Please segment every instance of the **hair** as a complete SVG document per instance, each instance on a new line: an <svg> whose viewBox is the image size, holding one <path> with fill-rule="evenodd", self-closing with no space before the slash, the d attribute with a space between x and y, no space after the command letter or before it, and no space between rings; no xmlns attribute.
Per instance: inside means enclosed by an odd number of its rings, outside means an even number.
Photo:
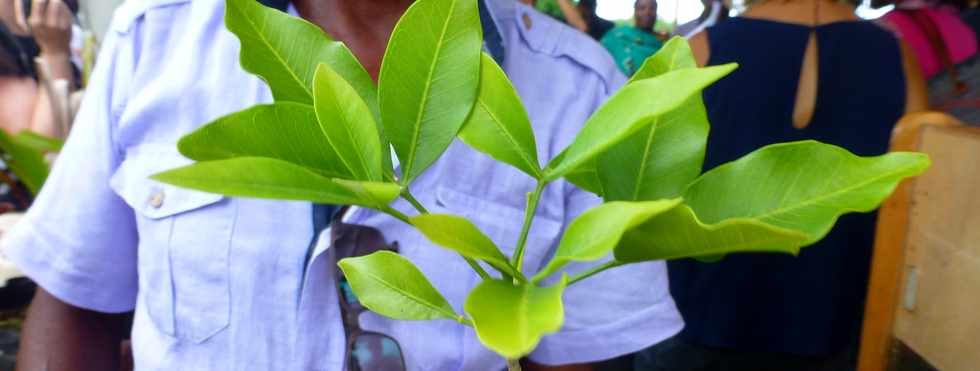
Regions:
<svg viewBox="0 0 980 371"><path fill-rule="evenodd" d="M595 10L597 6L597 4L596 0L582 0L580 1L579 2L579 6L586 8L586 9Z"/></svg>

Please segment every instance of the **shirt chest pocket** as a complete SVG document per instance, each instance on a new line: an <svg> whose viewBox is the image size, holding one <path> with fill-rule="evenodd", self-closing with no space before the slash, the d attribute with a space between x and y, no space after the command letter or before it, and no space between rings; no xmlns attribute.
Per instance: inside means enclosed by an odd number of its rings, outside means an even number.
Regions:
<svg viewBox="0 0 980 371"><path fill-rule="evenodd" d="M112 189L133 208L137 221L140 239L138 268L141 298L149 316L159 330L178 339L202 343L228 326L230 313L229 254L235 219L234 203L222 196L179 188L148 179L152 174L187 164L187 160L174 153L150 151L129 154L111 179Z"/></svg>

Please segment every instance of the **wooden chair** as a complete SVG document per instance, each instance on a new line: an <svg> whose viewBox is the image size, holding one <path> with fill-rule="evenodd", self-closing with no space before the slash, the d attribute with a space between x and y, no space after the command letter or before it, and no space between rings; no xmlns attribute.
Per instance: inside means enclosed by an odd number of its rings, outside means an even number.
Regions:
<svg viewBox="0 0 980 371"><path fill-rule="evenodd" d="M980 371L980 128L966 127L950 116L939 113L920 113L904 117L897 126L892 139L892 150L925 152L931 156L934 165L922 176L902 183L880 210L859 359L858 371L914 370Z"/></svg>

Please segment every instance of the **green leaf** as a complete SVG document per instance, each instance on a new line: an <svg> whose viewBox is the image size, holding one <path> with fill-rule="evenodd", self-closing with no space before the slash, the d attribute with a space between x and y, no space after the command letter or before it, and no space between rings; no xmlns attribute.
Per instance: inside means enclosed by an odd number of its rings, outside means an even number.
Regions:
<svg viewBox="0 0 980 371"><path fill-rule="evenodd" d="M656 260L665 260L691 257L710 262L719 260L725 254L739 252L782 252L796 255L807 240L807 234L770 225L754 219L744 218L728 219L715 225L706 225L699 220L689 206L680 204L666 212L654 216L627 232L615 248L615 257L618 262L629 263Z"/></svg>
<svg viewBox="0 0 980 371"><path fill-rule="evenodd" d="M364 102L350 84L326 64L320 64L314 78L314 106L318 122L327 140L349 173L359 180L378 181L382 180L382 157L390 154L382 151L378 130L372 114Z"/></svg>
<svg viewBox="0 0 980 371"><path fill-rule="evenodd" d="M230 196L307 201L327 204L358 205L376 209L382 209L399 196L401 187L394 183L360 182L328 178L312 170L291 163L276 159L255 157L240 157L231 159L201 162L154 175L152 179L177 186Z"/></svg>
<svg viewBox="0 0 980 371"><path fill-rule="evenodd" d="M645 60L643 64L630 79L627 84L661 75L674 70L686 68L697 68L697 64L692 51L688 43L683 37L675 36L668 41L657 53Z"/></svg>
<svg viewBox="0 0 980 371"><path fill-rule="evenodd" d="M259 76L269 84L276 101L288 101L313 104L312 83L316 67L320 63L326 63L351 84L373 112L377 112L377 90L370 76L345 45L332 41L319 27L304 20L263 5L254 0L227 0L225 20L227 26L241 41L241 63L244 69Z"/></svg>
<svg viewBox="0 0 980 371"><path fill-rule="evenodd" d="M489 55L483 54L480 85L476 103L470 115L459 134L459 138L468 145L498 160L511 165L535 178L541 178L541 171L532 127L527 114L519 97L504 72Z"/></svg>
<svg viewBox="0 0 980 371"><path fill-rule="evenodd" d="M450 304L431 284L419 269L406 258L389 251L379 251L367 256L342 259L338 264L350 284L352 290L362 304L372 311L390 318L400 320L422 320L447 319L463 321L462 317L456 314Z"/></svg>
<svg viewBox="0 0 980 371"><path fill-rule="evenodd" d="M488 236L483 233L472 223L465 218L453 215L439 214L423 214L411 218L412 224L433 243L457 252L466 257L481 260L486 262L501 272L511 276L517 276L515 269L509 265L509 261Z"/></svg>
<svg viewBox="0 0 980 371"><path fill-rule="evenodd" d="M4 160L9 168L28 189L31 193L36 195L40 190L49 173L50 168L44 156L44 152L35 148L29 143L23 143L21 135L12 137L0 128L0 150L6 153Z"/></svg>
<svg viewBox="0 0 980 371"><path fill-rule="evenodd" d="M400 160L403 184L408 184L434 162L451 144L473 107L479 84L482 37L476 0L418 0L413 3L401 18L392 33L382 64L379 80L379 102L383 126Z"/></svg>
<svg viewBox="0 0 980 371"><path fill-rule="evenodd" d="M47 153L50 152L60 152L65 142L61 139L46 136L27 130L21 130L14 138L15 141L25 147L35 151Z"/></svg>
<svg viewBox="0 0 980 371"><path fill-rule="evenodd" d="M659 76L635 82L623 88L611 98L590 117L559 163L553 160L545 170L545 180L553 180L563 176L586 163L647 125L655 118L677 108L695 94L700 94L702 89L726 75L737 67L733 64L699 69L683 69L669 72Z"/></svg>
<svg viewBox="0 0 980 371"><path fill-rule="evenodd" d="M257 105L245 110L222 117L198 129L182 138L178 143L178 148L183 155L196 161L208 161L247 157L264 157L278 159L315 170L330 177L345 178L353 178L354 174L344 166L340 155L331 145L320 128L313 107L308 105L288 102L282 102L270 105Z"/></svg>
<svg viewBox="0 0 980 371"><path fill-rule="evenodd" d="M839 147L812 141L802 141L767 146L740 159L709 171L689 186L684 195L685 201L705 223L716 223L732 218L751 218L769 224L806 233L808 237L807 244L815 243L826 235L840 215L849 212L866 212L875 209L895 188L902 179L920 174L930 166L928 155L917 153L892 153L876 157L858 157Z"/></svg>
<svg viewBox="0 0 980 371"><path fill-rule="evenodd" d="M486 280L471 291L466 301L464 308L471 318L479 339L484 346L509 359L518 359L534 350L542 337L547 334L557 332L564 322L564 314L562 296L568 281L567 277L563 277L562 281L553 286L541 288L530 284L515 285L512 281L498 280Z"/></svg>
<svg viewBox="0 0 980 371"><path fill-rule="evenodd" d="M606 256L616 247L624 233L652 218L673 208L681 203L681 199L640 202L609 202L593 208L583 213L570 223L558 246L553 258L546 267L539 272L532 280L536 282L547 277L568 263L574 261L584 262L597 260Z"/></svg>

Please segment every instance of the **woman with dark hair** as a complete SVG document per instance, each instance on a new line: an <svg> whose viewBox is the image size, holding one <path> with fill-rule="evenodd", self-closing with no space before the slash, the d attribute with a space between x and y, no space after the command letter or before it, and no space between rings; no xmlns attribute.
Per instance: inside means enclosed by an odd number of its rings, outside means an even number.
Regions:
<svg viewBox="0 0 980 371"><path fill-rule="evenodd" d="M875 23L860 20L855 14L855 4L833 0L753 0L744 14L707 29L690 40L700 66L739 62L738 70L704 91L704 102L712 126L705 161L706 170L773 143L811 139L837 145L866 157L887 153L892 128L903 114L927 109L924 83L914 58L892 34ZM713 370L751 371L854 370L875 227L874 213L845 215L824 240L794 256L767 254L735 254L711 264L688 260L668 262L671 290L687 326L679 336L639 356L639 370L704 371Z"/></svg>

